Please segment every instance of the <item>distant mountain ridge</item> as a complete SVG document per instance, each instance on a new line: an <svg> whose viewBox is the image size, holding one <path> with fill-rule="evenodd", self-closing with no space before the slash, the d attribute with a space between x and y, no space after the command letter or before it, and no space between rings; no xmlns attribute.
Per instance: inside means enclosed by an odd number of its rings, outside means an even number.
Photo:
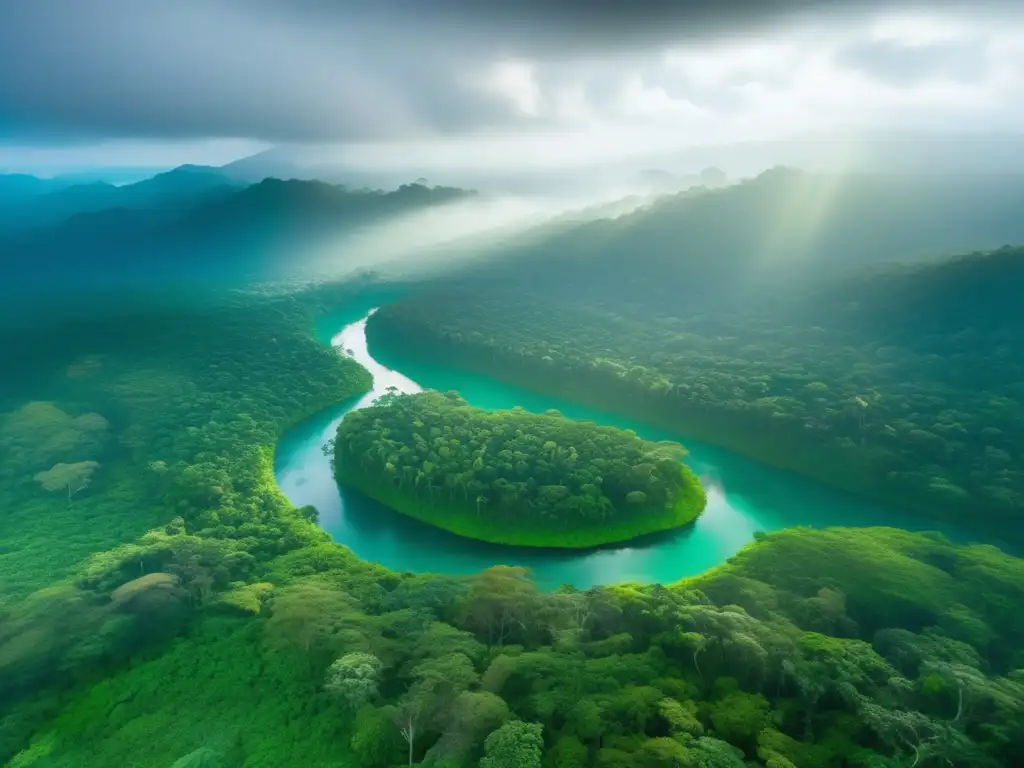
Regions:
<svg viewBox="0 0 1024 768"><path fill-rule="evenodd" d="M49 180L28 176L0 176L0 232L22 230L48 226L75 215L116 208L165 210L182 208L227 195L247 185L212 168L197 166L182 166L135 183L119 186L99 181L82 184L68 184L61 180Z"/></svg>
<svg viewBox="0 0 1024 768"><path fill-rule="evenodd" d="M11 201L22 200L60 189L68 185L53 179L45 179L27 174L0 174L0 206Z"/></svg>
<svg viewBox="0 0 1024 768"><path fill-rule="evenodd" d="M6 288L39 290L78 288L111 280L201 280L215 273L227 280L268 279L299 268L304 248L395 216L464 199L475 193L463 190L410 184L390 192L349 190L321 182L266 180L256 185L236 187L217 185L218 174L180 169L136 185L129 200L135 207L111 207L74 214L47 227L12 233L0 239L0 263L11 277ZM189 196L182 174L195 183Z"/></svg>
<svg viewBox="0 0 1024 768"><path fill-rule="evenodd" d="M293 199L278 198L277 202L295 206L323 207L328 197L311 191L327 187L372 193L409 187L425 187L425 183L410 184L408 174L391 174L385 178L377 174L367 174L358 179L344 173L344 182L325 168L321 178L314 173L294 174L295 168L289 163L275 161L272 149L265 162L263 153L221 167L194 165L183 165L128 184L115 184L108 181L70 176L43 178L27 174L0 174L0 234L50 227L80 214L98 213L110 209L125 209L161 211L172 214L212 200L228 200L239 190L268 181L284 184L291 182L312 183L303 193L295 186ZM257 196L267 194L267 187L262 187ZM239 204L228 201L227 207Z"/></svg>
<svg viewBox="0 0 1024 768"><path fill-rule="evenodd" d="M640 202L634 211L587 221L567 217L496 249L485 262L466 264L464 277L483 291L522 291L554 301L587 301L612 304L631 301L675 311L684 306L691 312L749 311L767 305L780 304L873 267L893 262L911 264L959 253L990 250L1024 242L1024 175L925 176L815 174L779 167L746 182L716 190L697 189Z"/></svg>
<svg viewBox="0 0 1024 768"><path fill-rule="evenodd" d="M925 263L876 269L850 279L837 288L809 298L805 317L821 322L826 317L834 323L857 328L874 337L904 343L908 338L932 341L970 329L974 332L1013 338L1024 338L1024 313L1020 306L1020 298L1024 293L1024 246L1006 246L995 250L954 256Z"/></svg>
<svg viewBox="0 0 1024 768"><path fill-rule="evenodd" d="M278 146L226 164L219 169L232 178L256 183L267 177L323 180L356 188L391 188L422 175L437 183L478 189L484 192L530 194L561 190L578 190L599 185L621 188L623 194L674 191L701 184L712 186L709 177L699 181L700 169L718 168L731 179L750 178L774 166L787 165L818 173L858 173L911 175L988 175L1002 173L1024 174L1024 133L951 133L927 132L889 133L857 136L809 135L794 138L641 152L627 157L596 157L588 163L568 168L553 163L551 167L505 166L491 168L438 167L425 156L422 161L410 160L401 167L376 170L346 159L331 160L331 151L304 147Z"/></svg>

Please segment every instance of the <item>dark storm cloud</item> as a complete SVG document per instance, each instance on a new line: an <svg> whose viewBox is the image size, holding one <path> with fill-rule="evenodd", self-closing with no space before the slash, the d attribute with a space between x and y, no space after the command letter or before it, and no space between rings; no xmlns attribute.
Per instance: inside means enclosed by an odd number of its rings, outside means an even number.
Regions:
<svg viewBox="0 0 1024 768"><path fill-rule="evenodd" d="M799 14L839 15L892 6L936 8L964 4L967 0L780 0L428 0L376 0L357 12L362 18L377 17L394 24L415 23L467 34L480 34L493 44L527 51L565 54L631 48L702 36L745 32L769 25L780 24ZM300 0L292 4L292 13L322 22L351 18L355 4L343 0ZM276 0L249 0L263 6L273 6ZM976 4L989 4L989 0L977 0ZM1008 6L1016 0L1004 0Z"/></svg>
<svg viewBox="0 0 1024 768"><path fill-rule="evenodd" d="M88 4L36 0L5 10L6 23L0 25L0 130L51 133L58 140L70 135L172 137L239 136L273 139L328 140L421 130L424 122L441 126L466 120L470 106L449 83L456 60L452 53L367 26L344 23L331 27L311 23L311 17L255 7L248 11L229 3L94 0ZM486 120L493 106L478 101L472 105L474 117Z"/></svg>
<svg viewBox="0 0 1024 768"><path fill-rule="evenodd" d="M879 80L899 86L916 84L930 79L941 79L972 82L982 79L986 73L985 47L979 42L972 43L962 42L910 46L889 40L863 42L850 46L838 52L837 59L845 65L859 70Z"/></svg>
<svg viewBox="0 0 1024 768"><path fill-rule="evenodd" d="M499 56L539 56L554 62L611 55L678 40L743 31L787 19L793 13L862 10L880 5L882 0L848 0L836 3L807 0L623 0L518 0L488 3L484 0L334 0L88 0L0 0L0 141L61 141L110 137L241 137L278 141L314 142L379 139L538 123L519 113L510 100L464 84ZM589 88L600 94L600 81Z"/></svg>

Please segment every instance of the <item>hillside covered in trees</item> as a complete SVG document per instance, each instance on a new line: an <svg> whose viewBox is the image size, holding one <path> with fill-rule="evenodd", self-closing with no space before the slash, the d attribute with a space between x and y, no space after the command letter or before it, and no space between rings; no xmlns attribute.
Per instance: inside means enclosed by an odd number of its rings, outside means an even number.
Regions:
<svg viewBox="0 0 1024 768"><path fill-rule="evenodd" d="M123 308L107 302L71 319L2 330L0 340L10 372L0 386L0 690L5 712L0 729L0 756L29 734L36 720L59 704L61 690L103 676L104 670L147 648L147 644L179 629L189 606L198 607L235 580L249 578L257 561L326 537L280 495L271 472L276 437L292 423L337 401L370 389L367 372L313 341L311 311L323 297L308 294L302 304L294 298L240 294L170 306L126 296ZM142 580L111 598L120 586L137 578Z"/></svg>
<svg viewBox="0 0 1024 768"><path fill-rule="evenodd" d="M236 180L214 168L185 165L136 182L118 186L103 182L76 183L67 179L43 179L25 175L0 175L0 232L43 228L76 215L111 209L162 211L169 219L194 206L230 195L248 184Z"/></svg>
<svg viewBox="0 0 1024 768"><path fill-rule="evenodd" d="M337 479L410 516L458 534L495 543L548 547L577 548L622 541L688 524L700 514L706 501L698 480L682 462L685 450L676 443L650 443L617 428L566 419L556 412L539 416L522 410L489 412L471 407L455 393L427 392L411 395L387 394L370 407L350 413L340 424L334 444L334 467Z"/></svg>
<svg viewBox="0 0 1024 768"><path fill-rule="evenodd" d="M233 287L255 281L309 277L323 256L316 246L338 241L365 227L405 214L420 212L470 197L473 192L411 183L390 191L349 189L322 182L268 179L246 187L228 184L207 189L187 182L196 177L207 179L210 174L179 170L165 176L118 189L118 195L109 200L98 193L92 205L25 231L0 232L0 263L4 264L7 277L0 293L11 301L60 292L74 293L123 284L217 286ZM343 271L344 263L336 258L332 266Z"/></svg>
<svg viewBox="0 0 1024 768"><path fill-rule="evenodd" d="M0 768L1024 768L1024 36L1023 0L690 2L241 0L0 0Z"/></svg>
<svg viewBox="0 0 1024 768"><path fill-rule="evenodd" d="M601 293L605 262L599 253L583 263L575 256L550 260L544 277L524 270L516 280L504 265L423 289L373 315L367 327L371 343L379 352L424 357L491 374L521 385L575 399L738 450L774 465L797 470L847 490L915 510L938 520L960 520L1005 539L1020 539L1020 511L1024 505L1024 475L1016 469L1024 452L1024 353L1018 297L1024 289L1024 249L1009 248L918 265L881 268L829 285L792 293L784 306L692 312L687 302L662 301L659 294ZM678 248L679 267L648 270L641 259L628 262L640 282L659 283L662 294L694 278L684 241ZM538 281L547 280L546 290L532 290Z"/></svg>
<svg viewBox="0 0 1024 768"><path fill-rule="evenodd" d="M681 583L540 591L523 570L504 566L459 578L392 571L356 557L317 527L317 510L290 505L273 481L273 453L280 435L304 417L369 390L367 371L313 339L318 317L331 313L333 330L380 305L367 324L371 348L466 366L702 436L853 490L1013 538L1019 535L1021 433L1020 250L1007 249L918 266L879 267L836 282L793 287L786 302L700 303L700 286L681 252L640 254L620 270L581 242L537 271L500 261L417 288L396 302L394 285L327 286L291 293L110 293L0 331L8 374L0 382L0 762L15 768L160 768L316 765L331 768L394 768L401 765L540 768L835 768L1012 766L1024 747L1024 660L1020 655L1023 562L996 550L893 529L789 530L765 536L715 571ZM418 499L462 502L472 519L497 509L513 478L498 450L461 485L441 471L441 447L464 459L444 432L445 423L420 419L433 482L402 477L400 490ZM602 431L552 415L482 414L436 392L437 405L488 419L538 418L560 430ZM527 441L526 459L560 468L570 457L555 440ZM378 483L375 453L345 464ZM577 494L547 490L555 507ZM402 449L401 433L380 437Z"/></svg>
<svg viewBox="0 0 1024 768"><path fill-rule="evenodd" d="M539 237L511 241L469 273L485 283L509 281L538 298L611 306L627 302L645 303L654 308L690 314L782 307L806 291L892 263L912 263L1024 242L1024 224L1018 214L1024 204L1024 179L1011 175L918 176L910 175L819 174L779 167L739 184L713 190L699 188L661 197L631 213L584 222L568 220L538 230Z"/></svg>
<svg viewBox="0 0 1024 768"><path fill-rule="evenodd" d="M586 591L539 592L521 568L497 567L464 579L402 575L359 561L334 544L312 544L260 563L249 583L210 592L193 604L172 572L132 580L114 590L111 617L143 613L161 633L182 634L153 648L92 686L81 686L66 696L60 715L40 727L32 745L12 761L13 766L100 766L130 759L143 767L309 764L348 767L455 766L714 768L939 765L967 768L1010 766L1023 745L1024 684L1018 646L1021 563L986 547L957 547L941 539L887 529L808 531L797 529L769 536L714 573L669 587L628 585ZM36 617L37 632L52 627Z"/></svg>
<svg viewBox="0 0 1024 768"><path fill-rule="evenodd" d="M0 759L15 768L98 768L125 763L150 768L308 765L356 767L516 765L525 768L672 768L944 766L959 768L1011 765L1024 746L1020 605L1024 597L1022 562L990 547L953 545L940 537L883 529L792 530L767 536L715 571L681 584L539 591L521 568L497 567L466 578L398 573L359 559L316 528L316 510L292 508L273 483L270 457L280 432L309 413L367 389L366 372L313 340L314 317L341 309L354 319L387 298L366 286L324 289L286 296L244 294L175 306L137 300L45 325L4 331L13 376L2 379L0 565ZM86 463L92 472L67 485L51 477L54 468Z"/></svg>

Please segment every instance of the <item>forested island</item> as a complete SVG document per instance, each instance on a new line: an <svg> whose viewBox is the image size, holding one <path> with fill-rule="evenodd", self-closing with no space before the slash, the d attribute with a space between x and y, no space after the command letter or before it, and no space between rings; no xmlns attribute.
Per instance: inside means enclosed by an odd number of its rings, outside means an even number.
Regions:
<svg viewBox="0 0 1024 768"><path fill-rule="evenodd" d="M16 768L87 768L126 764L154 768L315 765L333 768L506 765L567 768L872 768L879 766L986 768L1012 765L1024 748L1020 604L1024 603L1022 561L985 546L957 546L940 537L886 529L789 530L764 537L718 570L679 584L540 591L521 568L497 567L469 576L414 575L362 561L316 528L314 510L293 508L274 485L270 458L280 432L315 410L367 390L367 373L312 339L315 317L353 301L370 307L382 299L339 288L289 296L247 295L171 308L141 301L121 312L105 301L103 311L3 336L16 377L5 377L0 388L0 447L3 451L0 581L0 760ZM42 483L39 472L95 461L87 487Z"/></svg>
<svg viewBox="0 0 1024 768"><path fill-rule="evenodd" d="M965 521L1000 538L1021 539L1020 511L1024 506L1024 474L1015 469L1024 452L1024 351L1018 295L1024 288L1024 248L1006 248L913 266L885 268L824 286L691 314L679 302L693 290L685 270L664 260L629 261L630 279L608 280L608 271L624 267L598 249L584 270L579 256L549 256L533 269L492 266L426 288L375 313L366 327L375 352L431 360L500 378L518 385L614 411L739 451L769 464L798 471L838 487L941 520Z"/></svg>
<svg viewBox="0 0 1024 768"><path fill-rule="evenodd" d="M670 208L597 226L542 246L534 262L491 263L411 289L395 304L395 286L369 284L183 294L109 293L0 330L6 374L0 382L0 763L15 768L283 768L396 768L998 768L1018 765L1024 750L1024 561L994 548L890 528L793 528L760 536L725 564L682 582L540 589L525 569L500 565L467 575L418 574L362 560L317 527L317 509L291 504L274 481L275 446L297 422L370 390L369 372L313 337L318 322L351 323L379 305L367 328L373 348L473 368L709 438L868 496L914 505L923 517L961 521L1008 537L1020 536L1024 315L1018 310L1024 252L1012 248L860 276L814 293L768 290L758 279L743 308L712 291L683 249L736 268L719 274L719 287L757 267L754 257L719 260L724 239L757 240L757 230L742 230L744 198L772 196L762 184L691 201L687 226L709 219L716 232L679 231ZM445 423L422 419L431 471L407 478L395 461L393 487L418 499L460 502L481 519L499 504L488 451L462 485L444 473ZM972 188L936 186L918 216L946 227L922 245L1005 230L981 226L994 207ZM829 239L842 259L863 248L878 257L882 226L857 239L859 219L835 215ZM864 211L923 199L866 192ZM536 463L569 462L559 440L544 441ZM904 212L894 207L888 227L899 234ZM546 491L557 504L577 494ZM584 555L600 570L605 552ZM933 201L954 199L937 217ZM453 411L467 407L435 392ZM755 220L775 223L774 208ZM574 424L551 413L561 430Z"/></svg>
<svg viewBox="0 0 1024 768"><path fill-rule="evenodd" d="M582 548L623 541L688 524L697 518L705 505L705 495L693 473L681 462L686 452L679 443L643 441L631 432L565 418L556 412L539 415L520 410L490 412L472 407L456 393L425 392L413 395L387 394L370 407L350 413L340 424L334 444L334 468L338 480L409 516L463 536L495 543L537 547Z"/></svg>

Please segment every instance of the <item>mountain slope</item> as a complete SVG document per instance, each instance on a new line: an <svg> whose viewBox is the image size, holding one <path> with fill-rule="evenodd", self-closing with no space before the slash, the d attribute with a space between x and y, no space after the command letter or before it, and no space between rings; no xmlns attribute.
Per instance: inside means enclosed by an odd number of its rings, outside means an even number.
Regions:
<svg viewBox="0 0 1024 768"><path fill-rule="evenodd" d="M940 520L969 524L990 535L1019 539L1024 501L1024 319L1019 298L1024 292L1024 247L944 259L922 260L923 246L940 241L927 227L926 210L949 240L1010 238L1020 225L1012 216L1017 188L1008 184L1009 195L970 199L979 189L919 190L916 198L853 196L800 249L784 251L803 258L787 268L757 269L759 254L730 246L753 240L758 221L738 217L730 232L720 225L725 211L742 212L744 198L760 199L757 184L742 190L668 200L640 213L566 232L526 255L447 278L375 313L367 327L378 353L393 352L460 367L641 419L689 438L703 439L859 494ZM763 198L762 224L781 206ZM860 223L866 227L854 242L839 237ZM918 257L915 263L881 266L880 260ZM868 218L885 204L899 209ZM699 219L691 209L718 215Z"/></svg>
<svg viewBox="0 0 1024 768"><path fill-rule="evenodd" d="M139 182L118 186L103 182L70 185L57 180L43 180L32 177L16 182L10 177L0 177L0 231L19 231L52 225L78 214L96 212L112 208L165 210L185 208L229 194L245 185L213 169L197 166L183 166ZM18 189L6 197L2 196L5 186Z"/></svg>
<svg viewBox="0 0 1024 768"><path fill-rule="evenodd" d="M391 217L459 200L471 194L461 190L408 185L391 192L354 192L319 182L282 181L273 179L238 190L207 186L210 177L200 173L195 188L217 191L198 204L184 205L187 195L178 199L180 205L121 207L76 214L50 227L10 235L0 241L0 262L12 277L4 287L16 294L68 290L109 285L113 282L201 282L211 279L237 283L296 274L303 268L303 253L322 242ZM169 181L158 177L134 192L134 199L168 200L165 186ZM176 192L184 189L176 177L170 187Z"/></svg>
<svg viewBox="0 0 1024 768"><path fill-rule="evenodd" d="M507 250L504 271L489 266L479 274L481 280L499 283L511 277L546 295L574 300L583 296L620 302L626 296L672 308L684 300L691 309L721 307L724 301L737 308L776 297L789 297L809 284L848 275L874 264L925 259L941 255L997 248L1007 243L1024 242L1024 177L1004 176L825 176L777 168L747 182L716 191L694 190L666 197L631 214L553 231L550 237Z"/></svg>
<svg viewBox="0 0 1024 768"><path fill-rule="evenodd" d="M45 179L26 174L0 174L0 206L24 201L56 190L68 185L56 179Z"/></svg>

